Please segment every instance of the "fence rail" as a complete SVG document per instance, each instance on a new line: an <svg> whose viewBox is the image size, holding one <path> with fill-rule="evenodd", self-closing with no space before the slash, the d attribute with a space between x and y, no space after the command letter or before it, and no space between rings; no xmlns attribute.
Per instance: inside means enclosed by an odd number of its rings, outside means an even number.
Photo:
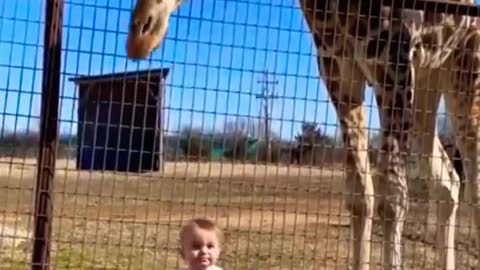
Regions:
<svg viewBox="0 0 480 270"><path fill-rule="evenodd" d="M43 78L40 131L39 154L37 168L37 182L35 190L34 221L34 236L32 258L32 270L41 270L50 269L50 250L52 238L51 236L53 213L53 195L56 161L56 156L58 136L58 131L60 87L61 61L63 18L64 1L60 0L49 0L46 5L45 42L43 68Z"/></svg>

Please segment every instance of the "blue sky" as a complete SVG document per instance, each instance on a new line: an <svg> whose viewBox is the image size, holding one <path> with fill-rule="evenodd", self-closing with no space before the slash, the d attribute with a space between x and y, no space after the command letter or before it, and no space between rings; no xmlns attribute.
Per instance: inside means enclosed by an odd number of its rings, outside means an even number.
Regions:
<svg viewBox="0 0 480 270"><path fill-rule="evenodd" d="M266 68L272 73L270 79L278 80L275 90L279 98L275 100L273 111L273 130L283 138L290 138L297 133L302 120L319 122L328 133L334 135L337 127L337 119L317 70L312 42L296 0L189 0L173 15L166 41L149 59L141 61L126 60L125 45L131 8L136 0L67 0L65 5L62 72L61 133L76 133L76 118L75 86L68 78L79 75L94 75L140 69L166 67L171 69L167 82L166 104L167 108L167 132L176 131L196 121L195 127L202 127L206 130L222 128L226 118L233 119L238 116L257 120L261 102L254 97L261 92L261 84L257 83ZM12 131L37 130L40 105L44 8L45 0L0 0L0 99L0 132ZM378 128L378 119L370 88L364 98L370 127Z"/></svg>

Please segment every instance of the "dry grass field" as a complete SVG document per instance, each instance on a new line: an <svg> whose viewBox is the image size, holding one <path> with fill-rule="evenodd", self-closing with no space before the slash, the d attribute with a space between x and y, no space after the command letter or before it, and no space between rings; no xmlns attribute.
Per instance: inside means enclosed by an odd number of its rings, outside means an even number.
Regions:
<svg viewBox="0 0 480 270"><path fill-rule="evenodd" d="M340 169L284 167L220 163L167 163L163 174L128 175L124 174L79 172L74 169L75 161L59 160L57 164L54 213L52 269L177 269L182 264L177 252L177 234L182 222L195 216L206 216L217 220L226 233L226 249L220 264L228 269L347 269L351 260L349 218L343 200L348 194L343 193L344 174ZM0 269L27 269L30 258L32 221L31 217L35 171L35 160L21 160L1 159L0 165ZM425 192L412 186L421 184L410 182L412 195L411 206L404 234L406 269L434 269L435 254L433 249L435 224L435 208L433 202L428 203ZM457 242L458 269L474 269L477 259L474 253L474 231L470 224L469 209L462 204L459 218ZM376 219L372 263L375 269L381 269L382 256L381 252L382 240L381 223Z"/></svg>

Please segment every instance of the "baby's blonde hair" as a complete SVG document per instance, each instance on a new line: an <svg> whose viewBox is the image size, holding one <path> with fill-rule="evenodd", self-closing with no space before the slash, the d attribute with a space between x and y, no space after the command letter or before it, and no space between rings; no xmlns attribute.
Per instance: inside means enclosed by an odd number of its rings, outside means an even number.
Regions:
<svg viewBox="0 0 480 270"><path fill-rule="evenodd" d="M180 242L183 247L183 245L184 241L187 234L190 231L194 228L199 228L210 231L214 231L216 235L221 246L224 240L224 236L223 233L219 227L212 221L206 218L195 218L186 223L182 228L180 232Z"/></svg>

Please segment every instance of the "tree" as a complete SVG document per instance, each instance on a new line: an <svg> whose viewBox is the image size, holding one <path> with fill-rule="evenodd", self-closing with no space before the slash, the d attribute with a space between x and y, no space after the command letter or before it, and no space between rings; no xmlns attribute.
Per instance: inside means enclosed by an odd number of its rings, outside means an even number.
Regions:
<svg viewBox="0 0 480 270"><path fill-rule="evenodd" d="M234 137L258 137L259 134L258 129L255 125L254 121L244 118L238 117L233 120L227 121L224 126L224 132L225 136Z"/></svg>
<svg viewBox="0 0 480 270"><path fill-rule="evenodd" d="M314 145L318 145L324 142L328 141L328 136L324 135L322 135L322 132L320 127L318 127L318 123L312 122L304 122L301 127L301 131L297 136L296 134L295 139L300 145L304 146L313 147Z"/></svg>
<svg viewBox="0 0 480 270"><path fill-rule="evenodd" d="M332 138L324 134L323 133L318 123L312 122L303 122L301 127L301 131L295 136L295 140L297 143L297 148L294 152L295 156L293 159L297 159L300 164L300 157L309 157L315 163L318 153L319 147L324 146L331 146L335 145L335 138Z"/></svg>
<svg viewBox="0 0 480 270"><path fill-rule="evenodd" d="M212 147L211 140L208 139L208 136L205 135L200 128L186 127L181 131L180 148L186 155L194 158L195 159L199 160L204 157L209 157L211 152Z"/></svg>

